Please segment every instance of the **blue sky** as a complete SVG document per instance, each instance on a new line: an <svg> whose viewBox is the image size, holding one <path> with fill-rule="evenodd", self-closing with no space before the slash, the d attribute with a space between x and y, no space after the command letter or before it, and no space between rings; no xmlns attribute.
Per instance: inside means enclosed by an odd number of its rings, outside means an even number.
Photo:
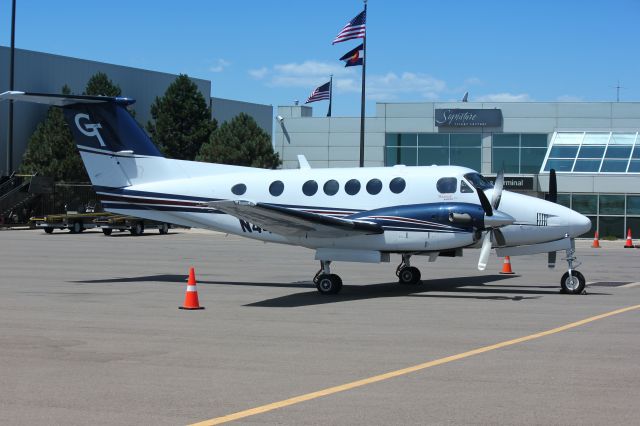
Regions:
<svg viewBox="0 0 640 426"><path fill-rule="evenodd" d="M613 101L616 95L615 85L621 81L621 101L640 101L640 23L640 0L579 1L575 0L535 1L462 0L450 1L369 0L367 27L367 115L375 115L375 101L402 102L459 99L468 89L471 101L491 100L576 101ZM290 105L295 98L304 103L311 90L334 74L334 115L359 116L360 90L360 67L344 68L338 58L359 43L355 40L330 45L337 32L362 9L362 1L329 0L319 1L282 0L276 1L196 1L164 2L140 0L98 2L71 0L56 2L41 0L18 0L16 47L172 73L183 73L212 81L212 96L276 105ZM10 0L0 1L0 45L10 45ZM314 103L314 115L325 115L327 102Z"/></svg>

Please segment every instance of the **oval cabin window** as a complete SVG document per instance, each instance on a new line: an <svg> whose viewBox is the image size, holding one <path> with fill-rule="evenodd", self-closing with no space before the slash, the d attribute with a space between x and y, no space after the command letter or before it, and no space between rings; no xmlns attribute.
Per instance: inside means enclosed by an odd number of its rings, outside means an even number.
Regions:
<svg viewBox="0 0 640 426"><path fill-rule="evenodd" d="M245 184L240 183L233 186L231 190L233 194L238 195L243 195L246 191L247 188Z"/></svg>
<svg viewBox="0 0 640 426"><path fill-rule="evenodd" d="M396 194L400 193L405 190L406 184L405 179L398 177L394 178L389 184L389 188L392 192Z"/></svg>
<svg viewBox="0 0 640 426"><path fill-rule="evenodd" d="M372 179L367 183L366 188L367 192L372 195L376 195L381 192L382 186L382 182L378 179Z"/></svg>
<svg viewBox="0 0 640 426"><path fill-rule="evenodd" d="M303 193L307 196L311 196L315 195L318 189L318 186L317 182L313 180L309 180L303 184L302 189Z"/></svg>
<svg viewBox="0 0 640 426"><path fill-rule="evenodd" d="M278 196L281 195L284 189L284 185L283 182L278 180L271 183L269 190L270 194L274 196Z"/></svg>
<svg viewBox="0 0 640 426"><path fill-rule="evenodd" d="M323 189L325 193L326 194L331 196L334 195L338 192L339 188L339 184L337 181L332 179L328 181L324 184Z"/></svg>
<svg viewBox="0 0 640 426"><path fill-rule="evenodd" d="M348 181L347 181L345 185L345 192L350 195L354 195L358 193L360 190L361 186L360 182L356 179L352 179Z"/></svg>

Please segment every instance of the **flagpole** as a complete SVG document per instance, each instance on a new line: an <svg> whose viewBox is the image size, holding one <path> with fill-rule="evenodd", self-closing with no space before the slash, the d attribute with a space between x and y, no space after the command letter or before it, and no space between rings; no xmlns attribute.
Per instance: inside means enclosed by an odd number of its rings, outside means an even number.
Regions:
<svg viewBox="0 0 640 426"><path fill-rule="evenodd" d="M366 28L365 33L363 39L363 53L362 76L361 105L361 115L360 138L360 155L359 166L364 168L364 147L365 139L364 135L365 129L365 86L366 64L367 57L366 48ZM364 2L364 6L365 20L367 13L367 0L363 0Z"/></svg>
<svg viewBox="0 0 640 426"><path fill-rule="evenodd" d="M9 176L13 173L13 153L14 131L14 101L10 99L9 104L8 131L7 146L7 166L6 175ZM16 8L16 0L12 0L11 40L10 51L10 67L9 90L14 91L14 79L15 57L15 30Z"/></svg>
<svg viewBox="0 0 640 426"><path fill-rule="evenodd" d="M329 102L330 100L327 114L327 117L331 117L332 101L332 75L330 75L330 79L329 94L330 95Z"/></svg>

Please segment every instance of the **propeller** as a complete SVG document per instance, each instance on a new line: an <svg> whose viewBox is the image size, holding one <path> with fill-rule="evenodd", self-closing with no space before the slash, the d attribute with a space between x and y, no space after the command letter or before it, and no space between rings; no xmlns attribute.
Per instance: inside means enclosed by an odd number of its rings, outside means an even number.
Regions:
<svg viewBox="0 0 640 426"><path fill-rule="evenodd" d="M557 203L557 182L556 173L555 169L550 169L549 182L549 189L548 193L545 198L548 201L555 203Z"/></svg>
<svg viewBox="0 0 640 426"><path fill-rule="evenodd" d="M557 203L557 182L556 173L555 169L550 169L549 182L549 191L545 198L548 201L555 203ZM548 252L548 268L554 268L556 263L556 252L554 251L552 252Z"/></svg>
<svg viewBox="0 0 640 426"><path fill-rule="evenodd" d="M492 246L492 236L500 246L505 244L505 240L503 234L498 228L504 226L514 223L515 219L511 216L505 213L498 211L504 184L504 174L501 170L496 177L491 203L482 189L477 189L477 193L482 207L485 213L484 223L486 230L483 239L478 264L478 270L485 270L489 257Z"/></svg>

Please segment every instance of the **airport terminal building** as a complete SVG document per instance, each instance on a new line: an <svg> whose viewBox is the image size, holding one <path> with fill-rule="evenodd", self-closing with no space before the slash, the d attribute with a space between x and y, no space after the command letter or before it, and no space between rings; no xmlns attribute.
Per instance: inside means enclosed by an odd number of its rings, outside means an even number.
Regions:
<svg viewBox="0 0 640 426"><path fill-rule="evenodd" d="M601 237L624 237L629 227L636 237L640 233L640 102L493 102L473 103L451 102L423 102L419 103L377 103L375 116L365 118L365 166L392 166L400 164L408 166L459 165L472 168L489 177L496 175L499 170L504 170L507 189L542 197L548 190L548 178L551 167L558 172L559 202L591 218L593 226L590 236L598 229ZM359 164L360 117L313 117L311 106L279 106L277 113L278 119L275 126L275 147L284 161L284 168L298 168L297 154L304 154L312 167L353 167Z"/></svg>

